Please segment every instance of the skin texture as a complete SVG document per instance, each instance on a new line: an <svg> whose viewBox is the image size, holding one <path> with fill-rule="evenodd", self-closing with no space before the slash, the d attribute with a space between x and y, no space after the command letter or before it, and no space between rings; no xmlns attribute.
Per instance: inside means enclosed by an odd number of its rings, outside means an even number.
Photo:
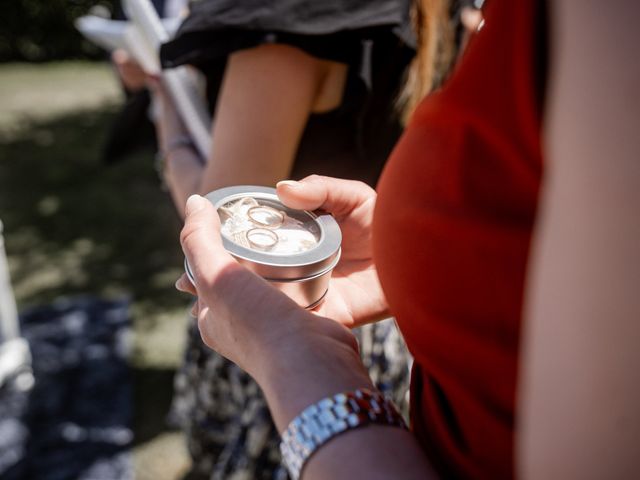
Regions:
<svg viewBox="0 0 640 480"><path fill-rule="evenodd" d="M523 478L566 479L635 478L640 470L638 447L640 439L640 377L637 370L640 363L640 297L637 292L640 279L640 138L637 133L640 110L637 89L640 84L640 67L636 48L640 40L637 27L640 5L636 2L616 2L612 4L558 0L550 3L554 44L546 125L547 150L545 187L542 192L540 218L536 232L525 316L524 347L521 376L521 440L519 444L520 473Z"/></svg>
<svg viewBox="0 0 640 480"><path fill-rule="evenodd" d="M238 364L256 379L264 392L277 428L281 431L305 407L329 395L362 387L371 388L371 382L358 355L355 339L348 329L334 320L321 315L323 311L342 311L340 321L346 324L360 324L363 320L377 313L364 306L371 301L349 293L372 286L376 292L377 277L366 259L358 258L347 276L335 279L329 288L338 294L326 298L324 310L315 314L306 311L257 276L240 266L224 249L219 238L219 221L214 207L200 196L192 196L187 203L185 224L181 236L182 246L194 273L197 289L183 276L178 281L177 288L198 296L198 318L200 330L205 343ZM431 470L422 451L411 433L397 428L381 426L368 426L339 436L317 452L308 463L304 478L353 478L356 473L365 474L367 478L384 478L423 479ZM294 185L290 181L279 185L278 192L282 201L290 206L299 204L303 197L316 202L322 199L327 211L334 213L345 233L362 222L362 218L370 218L374 205L371 194L361 183L327 178L312 177ZM362 235L345 235L343 246L348 253L362 241ZM349 276L360 285L355 289L345 281ZM382 296L374 304L387 305ZM347 256L343 261L348 264L353 261ZM350 308L343 308L347 298Z"/></svg>
<svg viewBox="0 0 640 480"><path fill-rule="evenodd" d="M291 181L278 182L277 193L283 201L292 208L311 211L318 210L330 211L339 223L343 238L341 260L332 273L332 284L337 288L329 290L326 299L315 312L329 317L351 328L373 321L389 318L388 306L379 282L372 256L372 246L371 231L376 196L375 191L363 183L319 176L310 176L305 179L303 183Z"/></svg>
<svg viewBox="0 0 640 480"><path fill-rule="evenodd" d="M640 466L637 448L640 431L640 385L637 379L640 297L637 292L640 269L638 250L640 243L640 166L640 141L636 131L640 110L636 89L640 79L640 68L633 51L639 40L635 21L640 9L633 1L614 7L595 2L556 1L550 11L553 30L545 147L546 170L527 286L517 423L518 474L524 478L633 478ZM198 318L204 342L246 369L263 388L278 428L282 431L290 420L309 404L340 391L369 385L369 380L357 356L353 337L343 325L355 325L375 318L387 309L367 250L371 211L376 198L356 183L316 177L297 183L280 183L278 192L283 202L295 207L322 205L337 217L346 234L344 263L352 265L329 288L335 293L315 315L302 309L268 284L236 264L219 243L219 224L213 208L199 196L190 198L181 243L195 274L197 290L181 277L177 288L198 295ZM424 478L432 475L427 461L410 433L387 427L367 427L338 436L317 452L308 463L304 478ZM369 299L358 298L357 290L368 292ZM359 289L348 290L350 279Z"/></svg>
<svg viewBox="0 0 640 480"><path fill-rule="evenodd" d="M331 110L341 103L347 72L346 65L313 57L294 47L278 44L269 44L236 52L229 56L214 116L212 131L212 149L204 166L193 150L183 145L177 148L172 147L173 140L188 135L173 105L157 78L146 77L146 84L151 88L161 113L156 124L159 140L159 148L165 155L165 178L177 210L182 213L187 197L194 193L204 194L224 186L246 184L273 186L278 181L289 176L302 133L311 113ZM142 71L123 51L113 53L112 59L125 83L139 87Z"/></svg>

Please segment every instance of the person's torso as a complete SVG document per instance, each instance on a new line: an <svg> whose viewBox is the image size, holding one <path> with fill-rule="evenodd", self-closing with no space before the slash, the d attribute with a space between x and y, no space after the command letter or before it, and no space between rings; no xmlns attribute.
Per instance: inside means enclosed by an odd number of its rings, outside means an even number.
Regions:
<svg viewBox="0 0 640 480"><path fill-rule="evenodd" d="M510 478L513 474L513 435L517 362L524 280L542 170L539 139L541 107L541 64L537 60L545 45L534 43L545 35L534 30L536 16L543 14L533 0L516 2L494 0L488 5L485 28L473 39L463 61L447 85L420 105L382 175L374 225L374 255L384 290L415 360L412 389L412 423L416 434L438 470L447 478Z"/></svg>

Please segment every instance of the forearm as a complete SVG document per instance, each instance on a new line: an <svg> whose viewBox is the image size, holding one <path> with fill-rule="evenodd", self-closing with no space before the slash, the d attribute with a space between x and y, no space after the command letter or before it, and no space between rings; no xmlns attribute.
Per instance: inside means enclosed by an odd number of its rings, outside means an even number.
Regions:
<svg viewBox="0 0 640 480"><path fill-rule="evenodd" d="M238 264L225 249L220 238L220 222L213 205L201 197L193 196L187 202L185 225L181 233L181 244L193 272L193 282L183 274L176 287L197 296L198 326L204 343L245 370L258 382L264 392L278 430L283 433L291 421L307 408L323 399L330 399L320 405L326 414L317 416L326 424L316 442L328 432L340 432L312 455L305 469L305 478L352 478L356 471L364 478L424 478L431 471L425 456L414 437L407 431L396 426L353 425L354 420L398 424L398 415L375 394L346 404L342 398L331 399L335 394L362 389L374 389L359 355L357 341L349 329L332 319L306 311L263 279ZM335 193L352 184L337 183ZM352 218L352 227L361 223ZM347 424L357 429L345 431ZM340 210L339 204L328 210ZM330 208L332 202L323 202ZM349 421L340 424L340 418Z"/></svg>
<svg viewBox="0 0 640 480"><path fill-rule="evenodd" d="M161 174L168 189L174 204L181 217L184 217L184 208L187 198L194 193L201 193L201 185L202 177L205 167L201 162L195 150L184 146L183 148L175 149L165 155L163 169Z"/></svg>
<svg viewBox="0 0 640 480"><path fill-rule="evenodd" d="M264 355L266 359L257 370L256 379L265 393L276 426L280 432L284 431L290 421L308 406L324 398L340 392L351 391L360 388L374 388L356 350L340 341L320 337L304 342L304 348L297 345L286 345ZM316 318L304 318L300 322L314 322Z"/></svg>
<svg viewBox="0 0 640 480"><path fill-rule="evenodd" d="M390 479L417 480L434 479L439 478L431 467L412 433L400 428L376 425L371 425L366 427L345 432L322 447L311 458L305 468L303 480L322 480L326 479L339 480L351 480L360 478L370 480L385 480Z"/></svg>
<svg viewBox="0 0 640 480"><path fill-rule="evenodd" d="M590 1L578 6L572 1L551 2L553 57L547 106L546 143L548 161L530 263L525 315L521 369L518 451L520 477L527 479L552 478L635 478L640 468L638 440L640 436L640 386L638 379L640 324L640 299L638 295L640 228L638 209L640 202L639 138L637 132L640 104L629 100L637 88L640 72L635 47L640 39L635 19L640 15L640 5L631 1L622 8L601 9Z"/></svg>
<svg viewBox="0 0 640 480"><path fill-rule="evenodd" d="M283 432L291 421L307 407L323 399L341 392L351 392L359 388L375 389L356 350L342 341L318 337L317 342L311 341L305 342L304 348L281 348L269 356L269 361L261 362L265 366L258 377L266 397L275 423L279 432ZM394 478L413 479L436 478L412 432L393 426L370 424L337 435L319 448L311 457L304 468L304 479L351 479L361 477L369 479L381 479ZM314 317L302 321L315 321Z"/></svg>
<svg viewBox="0 0 640 480"><path fill-rule="evenodd" d="M201 192L201 185L204 171L206 167L205 160L200 157L191 140L190 136L179 117L171 101L163 90L157 87L154 96L154 102L157 113L156 130L160 159L158 167L159 173L168 189L174 204L181 217L184 217L184 208L187 198L192 194L209 192Z"/></svg>
<svg viewBox="0 0 640 480"><path fill-rule="evenodd" d="M215 119L212 129L212 147L204 166L198 164L195 152L183 151L172 153L168 163L166 180L177 208L181 213L187 197L194 193L204 194L222 187L243 184L272 186L290 174L301 137L310 113L320 100L319 93L328 72L345 66L317 59L294 47L274 44L238 51L229 58L216 104ZM161 149L175 138L186 134L184 127L168 98L159 90L163 113L157 125Z"/></svg>

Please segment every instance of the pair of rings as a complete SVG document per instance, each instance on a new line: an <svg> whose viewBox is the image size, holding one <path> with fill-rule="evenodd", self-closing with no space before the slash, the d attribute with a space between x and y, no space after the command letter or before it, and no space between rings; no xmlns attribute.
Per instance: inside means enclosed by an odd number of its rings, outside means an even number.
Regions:
<svg viewBox="0 0 640 480"><path fill-rule="evenodd" d="M284 223L285 217L285 213L269 206L259 205L248 208L247 215L251 222L258 226L258 228L252 228L246 232L246 236L247 240L252 247L259 250L269 250L275 246L279 240L278 235L272 230L278 228Z"/></svg>

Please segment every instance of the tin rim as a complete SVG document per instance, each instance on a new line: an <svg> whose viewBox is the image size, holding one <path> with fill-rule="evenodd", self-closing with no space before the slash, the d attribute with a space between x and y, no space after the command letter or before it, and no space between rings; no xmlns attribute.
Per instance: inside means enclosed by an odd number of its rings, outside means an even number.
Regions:
<svg viewBox="0 0 640 480"><path fill-rule="evenodd" d="M265 280L274 282L287 283L293 283L298 282L309 281L321 276L325 274L329 271L334 269L340 259L341 250L339 249L338 253L333 260L333 262L326 268L314 274L309 276L289 278L287 277L282 278L268 277L263 277ZM184 263L184 269L187 276L191 283L195 286L195 278L194 276L187 258L185 256Z"/></svg>
<svg viewBox="0 0 640 480"><path fill-rule="evenodd" d="M320 305L325 299L329 289L325 289L324 293L316 300L307 306L302 307L308 310L313 309ZM194 287L195 285L195 279L191 270L188 262L186 257L184 261L184 266L187 277ZM287 279L283 280L279 279L273 279L274 281L278 281L282 283L289 282L297 282L302 281L308 279ZM311 278L319 277L327 272L325 271ZM270 278L266 280L271 280ZM333 268L334 264L331 268Z"/></svg>

